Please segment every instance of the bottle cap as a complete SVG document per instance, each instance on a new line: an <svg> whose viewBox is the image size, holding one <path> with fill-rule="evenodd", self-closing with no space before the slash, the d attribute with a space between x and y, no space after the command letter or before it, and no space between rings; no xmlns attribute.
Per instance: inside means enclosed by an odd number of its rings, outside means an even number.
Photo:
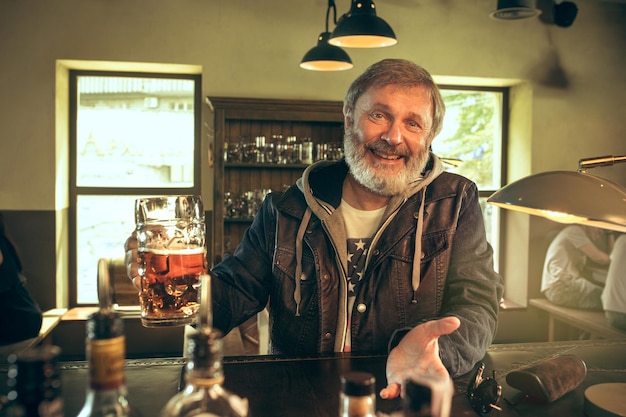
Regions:
<svg viewBox="0 0 626 417"><path fill-rule="evenodd" d="M375 378L372 374L365 372L361 372L353 371L345 374L341 376L341 390L345 395L352 396L368 396L374 394L376 389L375 382Z"/></svg>

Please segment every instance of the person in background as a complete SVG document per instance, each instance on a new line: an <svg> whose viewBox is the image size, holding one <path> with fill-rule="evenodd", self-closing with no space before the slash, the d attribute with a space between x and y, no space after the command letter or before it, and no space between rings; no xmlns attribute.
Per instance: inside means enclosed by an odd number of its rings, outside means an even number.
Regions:
<svg viewBox="0 0 626 417"><path fill-rule="evenodd" d="M6 232L2 213L0 213L0 345L6 345L21 342L38 336L42 322L42 313L37 303L25 287L26 279L22 273L22 265L16 249L9 238Z"/></svg>
<svg viewBox="0 0 626 417"><path fill-rule="evenodd" d="M610 257L610 262L603 291L601 296L602 304L608 322L613 326L626 331L626 234L621 234L616 239Z"/></svg>
<svg viewBox="0 0 626 417"><path fill-rule="evenodd" d="M237 249L212 269L213 325L226 333L269 305L270 327L270 354L306 355L329 352L387 353L387 386L379 393L383 399L400 396L404 379L413 372L430 372L447 377L467 373L483 358L494 337L503 286L501 277L494 271L492 247L488 244L476 185L466 178L443 171L441 160L428 149L442 127L445 106L438 88L427 70L407 60L386 59L372 65L351 84L344 98L345 158L338 161L320 161L307 167L298 182L283 192L272 193L266 199ZM128 275L137 279L136 237L130 236L126 243Z"/></svg>
<svg viewBox="0 0 626 417"><path fill-rule="evenodd" d="M601 249L600 241L606 238L607 232L602 229L580 225L570 225L563 228L550 243L544 262L541 291L548 300L555 304L568 307L587 309L602 309L601 301L602 285L595 282L585 272L587 264L591 261L596 265L608 267L610 260L610 246L607 252Z"/></svg>

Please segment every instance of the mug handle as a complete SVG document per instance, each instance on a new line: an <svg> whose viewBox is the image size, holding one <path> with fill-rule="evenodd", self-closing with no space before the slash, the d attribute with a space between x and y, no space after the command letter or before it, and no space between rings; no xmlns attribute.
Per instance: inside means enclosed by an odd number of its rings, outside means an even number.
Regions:
<svg viewBox="0 0 626 417"><path fill-rule="evenodd" d="M108 311L112 309L112 305L111 282L109 268L109 264L108 260L104 258L100 258L98 261L97 275L98 293L98 297L100 309Z"/></svg>

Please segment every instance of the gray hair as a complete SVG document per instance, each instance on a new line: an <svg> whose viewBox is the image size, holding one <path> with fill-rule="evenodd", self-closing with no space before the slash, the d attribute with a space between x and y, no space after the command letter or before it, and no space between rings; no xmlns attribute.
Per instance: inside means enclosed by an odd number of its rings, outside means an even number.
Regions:
<svg viewBox="0 0 626 417"><path fill-rule="evenodd" d="M410 61L402 59L384 59L370 66L357 78L351 84L344 97L343 112L346 116L352 116L356 102L361 95L371 88L378 88L390 85L402 87L411 87L422 86L426 87L432 101L433 113L432 115L433 123L430 133L430 139L433 139L440 131L442 127L445 111L445 104L438 87L429 72L422 67Z"/></svg>

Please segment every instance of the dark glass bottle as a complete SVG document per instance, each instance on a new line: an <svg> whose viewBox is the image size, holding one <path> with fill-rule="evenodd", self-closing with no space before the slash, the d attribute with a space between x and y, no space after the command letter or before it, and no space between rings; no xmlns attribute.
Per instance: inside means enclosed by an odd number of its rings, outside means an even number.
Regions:
<svg viewBox="0 0 626 417"><path fill-rule="evenodd" d="M1 417L64 417L64 403L61 395L62 389L62 384L57 360L60 353L60 348L56 346L41 346L16 354L9 355L8 359L9 367L7 384L9 389L7 397L9 401L0 413Z"/></svg>
<svg viewBox="0 0 626 417"><path fill-rule="evenodd" d="M376 391L375 378L372 374L365 372L349 372L341 376L340 409L339 417L376 417Z"/></svg>
<svg viewBox="0 0 626 417"><path fill-rule="evenodd" d="M86 393L86 400L78 416L83 417L137 417L141 415L129 404L125 376L125 338L122 319L118 314L107 309L102 309L88 317L87 324L86 351L89 370L89 380Z"/></svg>

